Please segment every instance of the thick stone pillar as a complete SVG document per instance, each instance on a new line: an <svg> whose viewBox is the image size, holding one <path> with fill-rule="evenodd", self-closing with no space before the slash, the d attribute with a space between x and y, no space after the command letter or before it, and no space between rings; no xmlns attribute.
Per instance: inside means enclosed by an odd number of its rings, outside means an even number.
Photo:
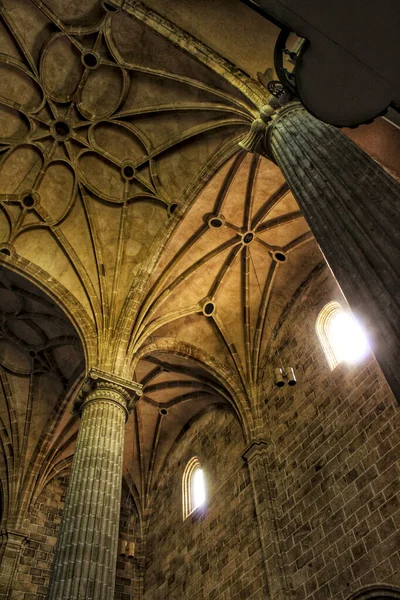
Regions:
<svg viewBox="0 0 400 600"><path fill-rule="evenodd" d="M241 144L248 150L259 152L274 160L281 169L334 275L353 311L366 326L372 349L396 398L400 400L400 186L392 177L339 130L314 118L297 102L292 102L271 114L271 106L261 111L261 118L254 122L249 137Z"/></svg>
<svg viewBox="0 0 400 600"><path fill-rule="evenodd" d="M1 546L0 550L1 554L0 575L0 599L5 600L9 597L9 593L15 577L15 575L23 549L28 538L25 534L17 531L6 530L1 532Z"/></svg>
<svg viewBox="0 0 400 600"><path fill-rule="evenodd" d="M48 600L112 600L114 596L122 475L124 427L132 398L126 387L114 382L116 378L104 378L97 375L85 387L85 392L80 402L80 407L82 418L73 461L71 476L67 492L60 535L57 546L50 586Z"/></svg>
<svg viewBox="0 0 400 600"><path fill-rule="evenodd" d="M290 597L290 585L286 571L280 534L279 522L275 505L275 498L270 479L268 464L268 444L263 440L254 440L246 449L242 456L247 463L252 487L255 509L260 540L264 561L268 586L268 597L272 600L283 600Z"/></svg>

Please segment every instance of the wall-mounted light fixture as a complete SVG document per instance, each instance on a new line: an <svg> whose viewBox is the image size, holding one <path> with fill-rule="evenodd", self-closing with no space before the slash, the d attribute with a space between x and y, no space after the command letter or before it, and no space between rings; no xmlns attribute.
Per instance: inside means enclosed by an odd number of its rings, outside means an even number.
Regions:
<svg viewBox="0 0 400 600"><path fill-rule="evenodd" d="M135 543L131 541L121 540L120 545L120 555L123 556L127 556L131 558L134 557L135 547Z"/></svg>
<svg viewBox="0 0 400 600"><path fill-rule="evenodd" d="M274 369L275 385L278 387L283 387L287 382L290 387L296 385L297 381L295 374L294 367L279 367Z"/></svg>

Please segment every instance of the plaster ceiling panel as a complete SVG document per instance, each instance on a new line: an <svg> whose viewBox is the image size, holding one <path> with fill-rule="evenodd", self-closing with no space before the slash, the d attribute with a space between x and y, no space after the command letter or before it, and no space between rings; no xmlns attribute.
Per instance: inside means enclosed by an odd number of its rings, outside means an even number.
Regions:
<svg viewBox="0 0 400 600"><path fill-rule="evenodd" d="M61 33L56 33L46 42L40 64L46 90L51 95L53 99L67 102L71 99L81 79L84 68L79 50L71 43L69 37ZM63 69L59 69L60 57L63 56Z"/></svg>
<svg viewBox="0 0 400 600"><path fill-rule="evenodd" d="M155 437L157 433L158 421L160 416L157 408L141 400L136 404L136 414L138 425L140 457L144 467L144 473L147 473L154 445Z"/></svg>
<svg viewBox="0 0 400 600"><path fill-rule="evenodd" d="M210 295L210 290L228 256L232 250L231 245L226 250L218 248L215 251L215 256L209 259L204 256L195 263L191 263L186 270L177 273L174 278L168 281L165 296L159 299L163 302L155 315L156 317L162 314L171 313L191 307L196 307L200 311L200 305L202 300Z"/></svg>
<svg viewBox="0 0 400 600"><path fill-rule="evenodd" d="M18 62L10 63L4 62L8 59L5 57L0 57L0 97L4 98L11 104L19 106L29 114L38 111L44 103L44 95L39 85L29 76L28 72L22 64Z"/></svg>
<svg viewBox="0 0 400 600"><path fill-rule="evenodd" d="M151 30L143 24L133 19L127 19L122 12L114 16L111 26L110 38L115 46L115 50L123 60L137 68L148 69L150 64L152 70L157 73L166 72L184 78L195 79L245 101L244 97L227 82L223 80L210 69L173 45L167 40Z"/></svg>
<svg viewBox="0 0 400 600"><path fill-rule="evenodd" d="M196 386L194 382L186 381L185 382L181 381L178 374L176 374L175 379L169 382L159 381L158 380L154 383L147 386L144 391L146 398L151 397L151 403L155 403L159 407L163 407L164 405L168 408L175 405L178 402L184 402L181 395L188 395L186 401L196 398ZM177 396L177 388L179 388L179 395Z"/></svg>
<svg viewBox="0 0 400 600"><path fill-rule="evenodd" d="M28 134L29 128L28 122L21 118L21 113L13 108L4 105L0 107L0 143L11 141L15 143L20 141Z"/></svg>
<svg viewBox="0 0 400 600"><path fill-rule="evenodd" d="M125 161L131 161L135 163L145 158L147 154L146 149L139 136L135 132L131 124L120 121L114 124L101 121L91 128L91 133L92 141L102 152L106 152L117 159L121 164Z"/></svg>
<svg viewBox="0 0 400 600"><path fill-rule="evenodd" d="M7 331L26 344L31 345L29 344L37 345L41 344L45 341L47 337L39 326L32 319L25 317L16 315L15 317L11 317L7 319Z"/></svg>
<svg viewBox="0 0 400 600"><path fill-rule="evenodd" d="M264 217L264 221L271 221L289 213L294 213L299 211L299 207L291 192L287 191L278 202L274 204Z"/></svg>
<svg viewBox="0 0 400 600"><path fill-rule="evenodd" d="M66 10L65 0L46 0L46 4L52 12L66 23L72 25L87 25L95 23L103 17L104 13L98 0L68 0L68 10Z"/></svg>
<svg viewBox="0 0 400 600"><path fill-rule="evenodd" d="M118 107L120 103L121 95L124 91L124 82L123 72L116 68L108 66L100 66L99 68L88 75L85 86L82 93L81 100L78 105L81 112L84 116L90 119L101 119L111 116Z"/></svg>
<svg viewBox="0 0 400 600"><path fill-rule="evenodd" d="M173 322L170 322L157 330L153 338L173 337L175 340L187 343L205 352L211 357L217 357L222 364L225 360L228 364L231 360L224 342L213 319L206 317L202 314L191 314L181 318Z"/></svg>
<svg viewBox="0 0 400 600"><path fill-rule="evenodd" d="M118 269L118 278L113 282L112 287L116 300L115 311L118 314L122 308L126 295L134 280L140 265L144 262L151 250L151 246L158 231L163 225L165 221L165 210L161 204L151 199L142 198L132 202L126 205L124 213L124 220L121 226L119 249L119 253L117 256L116 268Z"/></svg>
<svg viewBox="0 0 400 600"><path fill-rule="evenodd" d="M0 339L0 361L4 368L12 372L23 375L29 374L31 372L32 364L31 358L25 348L20 346L16 341L5 338Z"/></svg>
<svg viewBox="0 0 400 600"><path fill-rule="evenodd" d="M152 377L153 372L157 372L157 365L152 362L143 359L137 363L134 374L134 381L143 381L148 379Z"/></svg>
<svg viewBox="0 0 400 600"><path fill-rule="evenodd" d="M10 222L8 218L7 219L7 214L2 210L0 208L0 243L5 240L10 239L9 238L11 231Z"/></svg>
<svg viewBox="0 0 400 600"><path fill-rule="evenodd" d="M154 463L154 480L158 476L168 454L183 432L192 419L199 417L204 411L211 410L217 405L222 403L214 398L209 397L199 399L187 406L184 413L177 407L170 408L167 415L163 417L158 440L156 457Z"/></svg>
<svg viewBox="0 0 400 600"><path fill-rule="evenodd" d="M95 289L97 294L100 294L99 280L99 276L95 244L88 227L88 214L85 207L85 203L80 193L76 194L67 218L60 223L59 228L65 238L76 253L78 259L86 271Z"/></svg>
<svg viewBox="0 0 400 600"><path fill-rule="evenodd" d="M160 77L157 73L149 73L141 72L139 76L133 72L130 76L132 82L122 105L120 113L122 115L126 112L135 112L145 114L149 112L151 107L154 106L154 99L158 97L162 97L164 110L168 110L174 114L174 107L181 105L192 108L199 102L210 109L223 105L232 108L232 97L220 92L216 89L206 85L200 84L195 80L189 82L185 80ZM241 104L234 100L234 107L236 111L243 111Z"/></svg>
<svg viewBox="0 0 400 600"><path fill-rule="evenodd" d="M59 251L59 246L56 240L50 235L48 231L35 229L21 234L15 241L15 248L18 254L29 259L34 256L36 264L52 276L69 290L82 305L86 310L88 315L91 315L92 311L86 292L85 285L80 279L73 266L67 257Z"/></svg>
<svg viewBox="0 0 400 600"><path fill-rule="evenodd" d="M2 53L20 62L23 58L23 55L18 47L9 31L3 22L0 19L0 46L2 49Z"/></svg>
<svg viewBox="0 0 400 600"><path fill-rule="evenodd" d="M258 71L264 71L266 67L273 63L273 54L275 42L280 29L238 0L198 0L194 6L192 0L174 0L174 2L160 2L160 0L145 0L145 4L180 26L204 42L230 61L255 77Z"/></svg>
<svg viewBox="0 0 400 600"><path fill-rule="evenodd" d="M224 242L232 238L232 233L227 228L223 232L210 229L206 226L207 219L214 213L215 201L223 181L229 170L232 163L235 159L231 159L221 168L202 191L194 204L180 221L172 237L168 240L168 244L160 258L152 275L151 281L157 280L167 265L171 264L170 274L166 282L172 279L178 272L183 270L182 264L192 264L204 256L205 250L211 251ZM191 237L197 235L198 243ZM186 256L185 252L186 247L189 251Z"/></svg>
<svg viewBox="0 0 400 600"><path fill-rule="evenodd" d="M42 154L39 149L26 145L20 145L11 152L3 155L0 165L1 194L7 195L20 193L22 196L25 191L30 189L33 183L41 170L43 163L43 159Z"/></svg>
<svg viewBox="0 0 400 600"><path fill-rule="evenodd" d="M289 254L287 261L279 265L277 271L274 281L274 285L271 292L269 311L269 322L272 328L274 328L284 309L294 293L317 265L324 261L323 257L313 237L311 240L299 246ZM262 340L262 349L260 354L264 353L269 341L270 336L265 335Z"/></svg>
<svg viewBox="0 0 400 600"><path fill-rule="evenodd" d="M29 388L31 384L29 376L18 376L0 369L0 379L1 383L0 388L0 415L2 422L2 441L4 445L5 438L10 446L16 441L12 433L16 431L16 423L20 424L24 422L28 407L27 398L29 398Z"/></svg>
<svg viewBox="0 0 400 600"><path fill-rule="evenodd" d="M302 216L301 218L296 219L291 222L283 222L277 227L258 234L259 238L271 246L275 246L283 249L296 239L310 231L308 225Z"/></svg>
<svg viewBox="0 0 400 600"><path fill-rule="evenodd" d="M254 170L252 190L252 214L256 217L259 213L264 214L263 209L269 199L273 198L276 193L284 186L285 181L281 171L275 164L270 161L264 160L260 160L254 166ZM287 196L283 196L278 205L273 204L271 208L267 213L269 218L275 209L275 206L280 206ZM283 209L284 212L290 211L288 206Z"/></svg>
<svg viewBox="0 0 400 600"><path fill-rule="evenodd" d="M48 167L37 190L40 200L40 206L47 213L49 220L55 224L63 217L65 216L75 198L76 187L75 176L73 169L67 162L61 161L54 161Z"/></svg>
<svg viewBox="0 0 400 600"><path fill-rule="evenodd" d="M198 178L199 174L199 163L204 165L222 146L226 142L226 137L230 137L236 135L238 140L246 133L247 125L240 127L231 127L226 126L213 131L209 131L205 135L195 136L189 141L179 144L179 152L177 147L172 149L168 152L163 152L158 160L160 177L163 185L166 189L170 198L179 204L186 188Z"/></svg>
<svg viewBox="0 0 400 600"><path fill-rule="evenodd" d="M241 228L244 222L245 216L245 210L246 202L242 201L246 198L246 193L248 185L249 169L251 164L252 158L251 154L246 155L244 154L242 163L236 172L234 173L233 178L220 201L222 202L218 203L218 214L222 214L226 221L233 224L238 227Z"/></svg>

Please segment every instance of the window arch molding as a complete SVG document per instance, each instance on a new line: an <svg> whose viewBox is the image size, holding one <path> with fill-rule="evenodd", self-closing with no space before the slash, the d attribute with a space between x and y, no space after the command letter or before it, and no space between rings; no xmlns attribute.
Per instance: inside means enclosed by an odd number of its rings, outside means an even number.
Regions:
<svg viewBox="0 0 400 600"><path fill-rule="evenodd" d="M400 588L391 585L385 584L373 584L360 589L348 597L347 600L376 600L385 599L400 600Z"/></svg>
<svg viewBox="0 0 400 600"><path fill-rule="evenodd" d="M318 315L315 326L316 332L331 370L333 370L340 362L337 357L332 346L329 338L330 334L330 328L335 317L343 312L342 306L336 301L331 301L323 307Z"/></svg>
<svg viewBox="0 0 400 600"><path fill-rule="evenodd" d="M331 370L344 361L344 362L352 364L358 363L369 353L370 349L366 335L361 325L349 309L344 309L337 301L331 301L323 307L318 316L316 322L316 332Z"/></svg>
<svg viewBox="0 0 400 600"><path fill-rule="evenodd" d="M203 504L204 500L200 501L195 496L196 489L195 491L196 474L198 477L198 473L203 473L202 465L198 456L194 456L188 460L182 478L182 492L183 514L183 518L184 520L197 508ZM205 490L204 481L201 477L202 489L202 494L205 495Z"/></svg>

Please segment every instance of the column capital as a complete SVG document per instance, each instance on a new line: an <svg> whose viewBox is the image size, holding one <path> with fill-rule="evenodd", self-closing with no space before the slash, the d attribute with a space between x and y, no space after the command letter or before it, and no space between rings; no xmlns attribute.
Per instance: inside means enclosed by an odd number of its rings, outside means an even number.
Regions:
<svg viewBox="0 0 400 600"><path fill-rule="evenodd" d="M301 109L306 110L298 100L291 100L282 105L277 101L264 105L260 110L260 116L252 122L249 133L239 144L242 148L251 153L258 153L272 161L276 162L270 150L269 143L269 135L273 125L290 112Z"/></svg>
<svg viewBox="0 0 400 600"><path fill-rule="evenodd" d="M275 108L269 104L267 104L260 108L260 116L252 122L249 133L247 135L239 144L242 148L251 153L257 153L265 155L267 151L266 136L268 128L275 110Z"/></svg>
<svg viewBox="0 0 400 600"><path fill-rule="evenodd" d="M261 455L265 455L269 445L267 441L261 438L257 438L249 442L242 454L243 460L248 463L252 461L256 457Z"/></svg>
<svg viewBox="0 0 400 600"><path fill-rule="evenodd" d="M143 394L141 384L120 377L106 372L96 368L91 368L82 386L74 405L75 410L81 413L90 404L97 401L108 401L117 405L125 411L127 419L129 413L133 408L136 400Z"/></svg>

